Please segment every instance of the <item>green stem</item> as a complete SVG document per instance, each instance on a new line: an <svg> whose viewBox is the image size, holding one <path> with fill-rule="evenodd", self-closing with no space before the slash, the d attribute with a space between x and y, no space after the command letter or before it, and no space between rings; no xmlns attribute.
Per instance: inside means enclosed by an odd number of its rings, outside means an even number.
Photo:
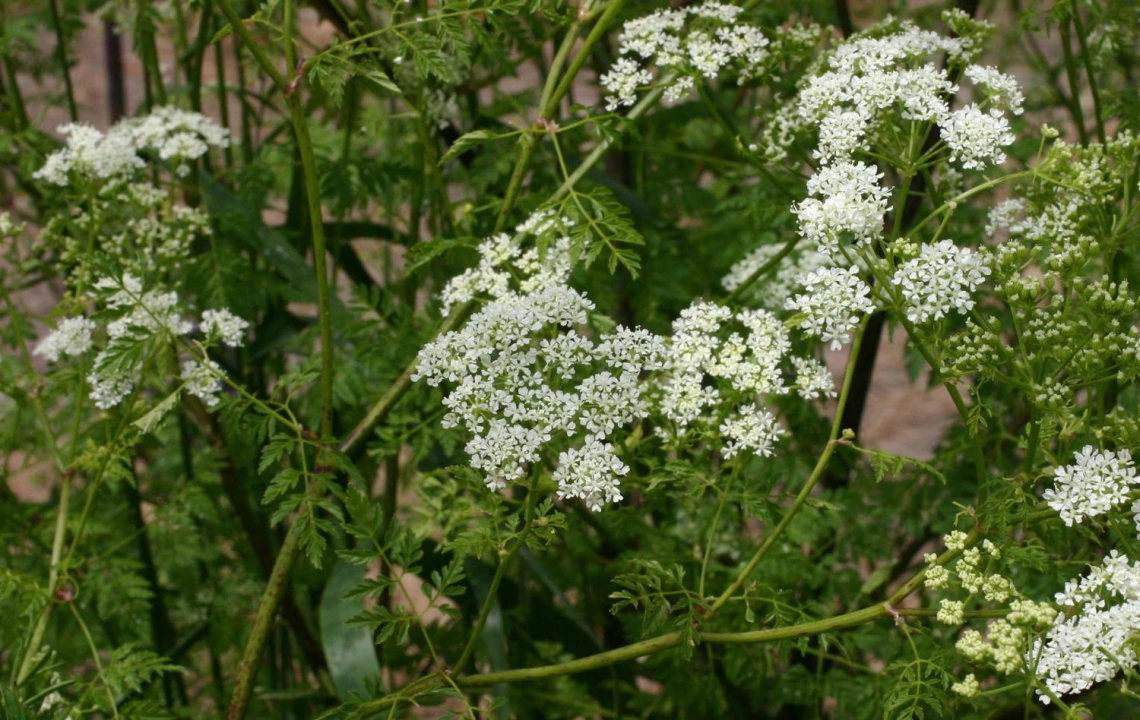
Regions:
<svg viewBox="0 0 1140 720"><path fill-rule="evenodd" d="M523 132L520 138L521 149L512 172L504 198L495 222L494 233L501 232L506 226L511 212L518 199L530 160L537 145L537 138L534 132L528 131ZM546 121L552 117L557 104L550 99L556 96L555 83L558 78L560 68L577 38L580 23L574 22L556 53L543 88L539 109L539 120Z"/></svg>
<svg viewBox="0 0 1140 720"><path fill-rule="evenodd" d="M1092 57L1088 47L1087 38L1080 16L1079 10L1075 2L1071 8L1071 16L1075 29L1090 92L1093 101L1097 134L1100 143L1105 144L1107 139L1102 110L1101 100L1092 61Z"/></svg>
<svg viewBox="0 0 1140 720"><path fill-rule="evenodd" d="M460 673L470 659L480 638L487 619L497 599L498 590L507 568L518 553L525 545L527 536L531 529L531 522L538 495L537 489L538 481L537 476L528 491L526 507L524 513L524 525L511 548L505 551L500 550L500 560L487 592L486 597L478 615L474 626L460 657L452 668L452 673Z"/></svg>
<svg viewBox="0 0 1140 720"><path fill-rule="evenodd" d="M166 106L166 93L155 40L155 30L150 14L149 2L145 2L139 11L141 17L145 13L147 17L141 31L142 36L140 39L142 44L141 53L144 63L145 74L149 81L147 85L148 89L153 92L153 104L148 97L149 109L153 109L153 105Z"/></svg>
<svg viewBox="0 0 1140 720"><path fill-rule="evenodd" d="M705 594L706 578L714 541L724 507L731 490L740 471L741 466L738 462L730 476L729 482L721 492L721 496L708 533L701 566L698 587L698 595L703 598Z"/></svg>
<svg viewBox="0 0 1140 720"><path fill-rule="evenodd" d="M58 0L49 0L48 4L56 36L58 61L59 61L66 94L69 116L72 122L77 122L79 117L70 72L70 68L66 50L66 44L62 20L58 5Z"/></svg>
<svg viewBox="0 0 1140 720"><path fill-rule="evenodd" d="M575 674L642 657L655 654L679 645L685 640L681 632L673 632L612 650L566 662L539 667L518 669L460 677L455 679L456 684L464 688L485 687L501 683L516 682L524 680Z"/></svg>
<svg viewBox="0 0 1140 720"><path fill-rule="evenodd" d="M219 7L229 20L235 32L286 97L303 170L313 245L314 263L318 288L318 317L321 351L321 435L328 438L333 432L333 392L334 364L329 276L326 264L327 253L316 163L304 108L296 87L291 87L256 43L228 0L218 0ZM287 589L290 575L297 559L302 522L293 522L276 559L240 664L234 690L227 713L228 720L239 720L247 713L254 680L272 623ZM285 52L287 59L293 58L294 0L285 0ZM306 501L313 502L320 491L319 480L310 478Z"/></svg>
<svg viewBox="0 0 1140 720"><path fill-rule="evenodd" d="M68 517L72 476L71 473L64 472L62 480L60 503L54 532L48 583L48 603L41 612L38 618L16 676L16 685L20 685L28 676L33 668L36 656L43 639L55 600L55 593L60 577L62 555Z"/></svg>
<svg viewBox="0 0 1140 720"><path fill-rule="evenodd" d="M331 296L328 271L326 244L320 199L319 178L314 154L304 109L295 95L290 98L290 108L304 173L311 225L315 271L317 276L318 292L318 305L321 352L321 395L322 401L321 434L326 437L331 435L333 430L333 415L334 350L332 333ZM286 0L286 7L292 6L291 0Z"/></svg>
<svg viewBox="0 0 1140 720"><path fill-rule="evenodd" d="M1071 32L1068 19L1059 23L1060 35L1062 49L1070 91L1070 106L1081 144L1087 146L1089 142L1089 138L1081 105L1080 92L1077 74L1077 64L1072 51Z"/></svg>
<svg viewBox="0 0 1140 720"><path fill-rule="evenodd" d="M241 43L254 57L256 61L281 92L287 91L288 82L275 66L261 47L256 43L251 34L229 0L217 0L218 6L229 22L236 36L240 39Z"/></svg>
<svg viewBox="0 0 1140 720"><path fill-rule="evenodd" d="M411 386L411 377L415 372L416 363L414 359L389 387L382 397L375 403L341 443L338 448L341 453L350 454L359 448L372 429L386 418L388 414ZM455 328L466 316L472 306L471 302L453 311L441 324L434 337L439 337Z"/></svg>
<svg viewBox="0 0 1140 720"><path fill-rule="evenodd" d="M110 686L107 682L97 647L89 630L78 611L74 603L68 603L68 606L76 620L87 642L99 678L103 685L109 701L113 717L118 719L117 704Z"/></svg>
<svg viewBox="0 0 1140 720"><path fill-rule="evenodd" d="M279 551L261 600L253 626L239 665L237 677L226 716L227 720L238 720L246 715L252 694L253 685L269 633L278 608L287 590L292 569L298 557L301 523L293 522Z"/></svg>
<svg viewBox="0 0 1140 720"><path fill-rule="evenodd" d="M625 4L626 0L613 0L607 7L583 42L582 46L569 66L561 81L549 96L544 95L544 102L540 107L552 113L562 99L569 91L578 73L587 61L592 50L609 28L610 24L615 16ZM568 44L572 44L581 23L575 22L568 34ZM556 73L559 64L556 60L551 69L551 73Z"/></svg>
<svg viewBox="0 0 1140 720"><path fill-rule="evenodd" d="M553 111L557 104L550 99L557 94L554 81L560 77L562 68L577 37L581 27L580 21L574 21L567 30L566 34L556 53L548 70L539 104L540 117L548 118L553 116ZM573 76L568 74L562 81L572 80ZM583 58L582 52L574 60Z"/></svg>
<svg viewBox="0 0 1140 720"><path fill-rule="evenodd" d="M10 106L13 116L14 125L11 129L17 132L24 130L30 125L26 107L18 81L16 68L9 53L1 53L0 60L3 64L6 87L3 88L5 104ZM0 3L0 36L6 36L7 3Z"/></svg>
<svg viewBox="0 0 1140 720"><path fill-rule="evenodd" d="M850 350L844 379L837 404L828 441L810 476L796 497L792 506L777 525L770 533L738 576L724 591L709 609L705 619L711 618L736 592L748 579L759 563L783 533L805 503L816 483L822 477L839 439L844 408L851 389L857 357L867 323L865 317L854 336Z"/></svg>
<svg viewBox="0 0 1140 720"><path fill-rule="evenodd" d="M62 477L60 501L53 538L48 583L48 601L38 617L28 644L15 676L15 684L19 685L27 678L31 671L49 621L54 601L54 594L60 578L62 553L68 519L71 489L72 473L66 470L58 445L42 402L37 391L33 390L29 395L44 436L45 443ZM4 302L13 325L23 364L33 376L37 376L22 329L22 321L18 316L15 304L5 285L0 281L0 297Z"/></svg>
<svg viewBox="0 0 1140 720"><path fill-rule="evenodd" d="M927 571L925 567L900 588L884 603L874 605L830 618L783 627L741 632L700 632L688 635L677 632L670 633L612 650L566 662L532 668L518 669L459 677L454 679L454 684L462 688L476 688L511 682L561 676L593 670L625 661L656 654L678 646L688 637L700 642L732 644L770 642L826 633L858 626L886 617L905 614L893 607L918 589L924 580ZM416 696L430 692L444 684L437 674L414 681L400 690L367 706L364 711L373 711L401 702L411 702ZM947 551L938 557L937 564L945 565L959 555L962 551ZM964 542L967 547L977 543L982 533L975 529Z"/></svg>

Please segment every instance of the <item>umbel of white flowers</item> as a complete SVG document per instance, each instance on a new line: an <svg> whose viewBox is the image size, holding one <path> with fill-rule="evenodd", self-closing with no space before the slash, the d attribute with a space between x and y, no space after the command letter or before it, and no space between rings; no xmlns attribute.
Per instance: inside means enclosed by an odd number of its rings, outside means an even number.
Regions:
<svg viewBox="0 0 1140 720"><path fill-rule="evenodd" d="M96 298L109 312L111 319L105 325L106 344L95 356L92 369L86 378L90 386L90 397L98 408L106 410L116 406L134 391L149 353L137 353L137 347L146 347L155 352L169 347L172 342L194 330L194 324L186 320L177 293L145 290L140 279L126 273L122 278L106 277L96 282L92 291ZM78 316L61 320L55 329L37 343L34 353L54 363L65 357L78 357L93 349L99 325L89 318ZM186 391L199 398L209 407L217 405L224 375L220 367L210 359L189 358L182 363L181 377ZM218 343L232 347L242 346L249 323L226 309L206 310L199 325L206 347Z"/></svg>
<svg viewBox="0 0 1140 720"><path fill-rule="evenodd" d="M1036 640L1025 656L1025 663L1055 695L1078 693L1136 667L1138 662L1135 639L1140 628L1140 566L1114 548L1100 565L1092 567L1085 576L1067 583L1063 591L1056 594L1055 603L1070 612L1060 614L1044 638ZM1044 492L1044 498L1068 526L1104 515L1132 499L1132 490L1140 482L1128 450L1100 451L1090 445L1074 454L1074 464L1054 469L1054 486ZM1132 506L1140 532L1140 501ZM1039 691L1038 698L1047 705L1051 698Z"/></svg>
<svg viewBox="0 0 1140 720"><path fill-rule="evenodd" d="M435 386L447 383L445 427L462 426L471 437L466 446L472 467L483 471L487 486L496 489L521 480L530 466L542 461L546 447L561 447L553 476L561 498L580 498L593 510L621 499L620 480L627 472L616 437L632 423L658 411L674 425L666 435L679 439L694 425L708 426L722 436L721 454L728 459L743 451L767 457L783 432L775 417L754 399L789 392L780 368L791 349L787 331L776 317L765 310L734 311L701 301L682 312L671 339L622 326L596 336L583 330L594 304L585 296L565 285L572 267L566 219L541 211L517 228L515 236L492 236L479 247L480 264L453 279L440 294L448 306L484 295L493 298L460 329L441 336L421 350L414 378ZM831 374L814 359L792 357L797 392L807 399L834 395ZM526 237L543 240L545 252L522 248Z"/></svg>
<svg viewBox="0 0 1140 720"><path fill-rule="evenodd" d="M66 139L65 147L49 155L43 167L35 173L35 177L55 185L66 186L76 179L98 182L126 178L146 166L141 153L152 152L164 161L168 161L180 177L190 171L189 163L205 155L211 147L224 148L230 144L229 132L201 114L168 106L156 108L147 116L125 119L116 124L105 134L88 125L73 123L60 126L59 131Z"/></svg>

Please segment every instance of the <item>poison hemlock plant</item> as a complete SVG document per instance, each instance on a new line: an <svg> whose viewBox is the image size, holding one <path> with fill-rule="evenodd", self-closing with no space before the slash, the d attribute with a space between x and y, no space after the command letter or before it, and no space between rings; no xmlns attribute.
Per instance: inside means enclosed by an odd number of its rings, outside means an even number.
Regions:
<svg viewBox="0 0 1140 720"><path fill-rule="evenodd" d="M372 2L351 6L295 3L113 4L111 42L138 55L141 105L101 130L75 90L89 18L78 4L55 0L4 9L0 160L10 208L0 215L0 444L5 456L0 500L0 688L5 717L816 717L857 718L1116 717L1134 714L1140 631L1140 421L1137 231L1140 153L1130 75L1140 56L1131 9L1036 3L1008 28L1005 2L978 18L958 8L917 8L854 28L846 4L483 0ZM892 412L871 389L883 335L902 346L933 442L899 448L863 421L864 412ZM70 123L39 127L62 108Z"/></svg>

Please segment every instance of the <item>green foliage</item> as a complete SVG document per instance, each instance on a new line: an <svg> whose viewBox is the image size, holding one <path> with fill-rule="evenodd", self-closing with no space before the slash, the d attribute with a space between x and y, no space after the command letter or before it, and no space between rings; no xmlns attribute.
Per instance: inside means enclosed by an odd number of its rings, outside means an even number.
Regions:
<svg viewBox="0 0 1140 720"><path fill-rule="evenodd" d="M872 718L1127 717L1137 713L1119 681L1040 703L1044 678L955 648L973 630L987 643L1015 627L1016 663L1035 640L1049 641L1045 602L1113 551L1135 560L1131 484L1104 510L1071 524L1058 514L1054 492L1076 452L1140 453L1140 118L1134 84L1137 9L1130 3L984 3L975 17L908 3L847 15L845 5L776 1L725 7L616 0L110 3L129 73L126 110L134 121L106 131L106 117L76 102L79 121L121 145L44 126L70 114L71 100L115 95L88 81L117 71L92 66L91 31L102 21L76 0L8 3L0 23L0 718L847 717ZM868 237L835 230L827 264L857 268L891 343L868 331L860 354L828 351L799 297L823 244L806 229L815 213L840 225L869 212ZM828 105L895 57L863 61L814 99L812 80L840 66L849 43L928 29L912 46L950 86L921 99L948 105L936 122L904 101L827 116ZM944 240L984 260L978 287L943 289L949 263L909 287L896 276ZM844 130L886 202L867 212L856 191L820 188ZM1017 140L1000 145L1008 160L961 163L963 143L985 143L978 124L956 137L945 119L972 103ZM714 53L685 43L667 63L652 59L665 45L621 25L661 9L684 40L735 43ZM1017 68L1026 113L990 114L1002 91L969 66ZM589 300L571 319L535 321L532 290L580 291ZM616 338L643 328L662 356L642 363ZM898 75L881 86L901 95L931 80ZM947 293L928 319L915 306L923 291ZM61 340L66 320L88 319L92 332ZM614 482L615 496L598 501L598 476ZM621 88L621 66L646 70ZM628 91L630 102L606 109L607 96Z"/></svg>

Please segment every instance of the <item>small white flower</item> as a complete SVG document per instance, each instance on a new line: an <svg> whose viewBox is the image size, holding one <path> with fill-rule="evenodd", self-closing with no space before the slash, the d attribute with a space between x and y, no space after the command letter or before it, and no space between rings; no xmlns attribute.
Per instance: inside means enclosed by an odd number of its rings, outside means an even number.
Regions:
<svg viewBox="0 0 1140 720"><path fill-rule="evenodd" d="M758 457L770 457L773 453L773 447L784 431L770 411L756 409L755 405L750 404L741 408L738 415L726 419L720 427L720 432L731 441L723 449L725 459L733 457L743 450L748 450Z"/></svg>
<svg viewBox="0 0 1140 720"><path fill-rule="evenodd" d="M800 279L805 292L787 301L785 308L805 313L803 326L806 331L819 337L825 342L831 342L831 349L838 349L851 340L851 332L858 327L861 315L874 311L874 304L869 300L870 289L859 277L856 267L845 268L821 268Z"/></svg>
<svg viewBox="0 0 1140 720"><path fill-rule="evenodd" d="M965 550L965 542L968 538L967 534L961 531L955 530L944 536L944 543L947 550L954 551Z"/></svg>
<svg viewBox="0 0 1140 720"><path fill-rule="evenodd" d="M202 315L201 329L209 338L217 337L223 343L231 347L241 347L244 341L244 334L250 325L247 321L233 314L227 308L218 310L205 310Z"/></svg>
<svg viewBox="0 0 1140 720"><path fill-rule="evenodd" d="M91 386L90 397L98 408L106 410L116 406L132 392L135 384L133 379L128 376L115 373L102 373L94 370L88 377L88 382ZM100 365L98 358L96 358L96 368Z"/></svg>
<svg viewBox="0 0 1140 720"><path fill-rule="evenodd" d="M1010 129L1009 122L999 110L993 109L985 113L974 103L950 114L946 120L940 124L942 137L951 151L951 161L959 162L966 169L982 169L990 165L998 165L1005 162L1006 157L1003 148L1015 142L1015 137Z"/></svg>
<svg viewBox="0 0 1140 720"><path fill-rule="evenodd" d="M1128 501L1131 488L1139 482L1129 451L1098 451L1092 446L1086 446L1074 455L1075 464L1056 468L1054 476L1054 487L1046 490L1042 495L1050 507L1057 511L1067 526L1082 522L1086 518L1097 517L1106 513L1114 507Z"/></svg>
<svg viewBox="0 0 1140 720"><path fill-rule="evenodd" d="M792 362L796 372L796 383L799 395L806 400L811 400L825 398L832 398L836 396L833 377L826 365L814 359L793 357Z"/></svg>
<svg viewBox="0 0 1140 720"><path fill-rule="evenodd" d="M933 553L926 555L926 560L929 564L924 579L924 586L932 590L940 589L947 586L949 582L950 574L949 570L944 566L936 564L937 556Z"/></svg>
<svg viewBox="0 0 1140 720"><path fill-rule="evenodd" d="M606 110L612 112L623 106L632 106L635 102L638 89L652 82L653 76L649 71L642 69L637 62L629 58L619 58L608 73L603 74L600 79L600 83L609 93L606 98Z"/></svg>
<svg viewBox="0 0 1140 720"><path fill-rule="evenodd" d="M951 686L951 690L955 693L967 698L971 698L976 697L979 691L979 684L974 674L972 673L965 676L961 682L956 682Z"/></svg>
<svg viewBox="0 0 1140 720"><path fill-rule="evenodd" d="M1140 563L1132 563L1114 549L1100 566L1094 567L1079 581L1067 583L1065 592L1057 594L1057 604L1077 608L1077 612L1070 615L1059 615L1044 639L1037 639L1024 654L1024 661L1053 694L1063 695L1083 692L1098 683L1110 681L1119 673L1136 668L1138 660L1135 641L1136 630L1140 625ZM1038 696L1043 705L1050 702L1048 697L1039 691Z"/></svg>
<svg viewBox="0 0 1140 720"><path fill-rule="evenodd" d="M800 287L797 283L798 278L831 263L830 257L813 246L806 240L800 239L794 253L784 258L774 270L768 272L765 278L754 282L747 290L747 296L754 299L762 306L771 309L782 308L787 299ZM784 249L779 244L768 244L757 248L732 266L721 282L726 292L734 292Z"/></svg>
<svg viewBox="0 0 1140 720"><path fill-rule="evenodd" d="M620 478L628 473L629 469L614 453L612 444L602 442L595 438L589 438L581 449L573 448L559 454L559 465L552 477L559 487L556 495L560 498L579 498L593 511L598 511L606 504L620 501L622 497L620 490Z"/></svg>
<svg viewBox="0 0 1140 720"><path fill-rule="evenodd" d="M990 269L978 254L967 248L958 248L952 240L944 239L936 244L922 246L919 256L903 264L894 275L892 283L899 288L908 304L906 311L908 319L915 323L924 323L931 319L940 319L953 310L965 314L975 306L971 295L990 273Z"/></svg>
<svg viewBox="0 0 1140 720"><path fill-rule="evenodd" d="M989 96L990 101L1016 115L1022 115L1024 98L1018 82L1015 78L992 67L980 66L975 64L967 67L963 73L975 84L984 88Z"/></svg>
<svg viewBox="0 0 1140 720"><path fill-rule="evenodd" d="M809 197L793 208L802 235L818 245L821 250L834 257L842 234L849 233L858 244L866 244L882 233L883 215L887 208L890 191L877 183L883 174L874 167L860 162L837 162L823 167L808 182Z"/></svg>
<svg viewBox="0 0 1140 720"><path fill-rule="evenodd" d="M80 124L66 124L57 129L66 139L66 147L51 154L34 176L51 184L62 186L69 185L73 176L88 181L103 181L122 178L130 175L145 165L137 155L128 133L112 131L105 134L88 125Z"/></svg>
<svg viewBox="0 0 1140 720"><path fill-rule="evenodd" d="M964 606L962 602L947 599L943 599L936 616L937 620L945 624L955 626L963 624L964 620Z"/></svg>
<svg viewBox="0 0 1140 720"><path fill-rule="evenodd" d="M96 327L96 323L82 316L62 320L54 331L40 341L33 352L44 357L51 362L57 362L61 355L78 356L88 351L92 346L92 333Z"/></svg>
<svg viewBox="0 0 1140 720"><path fill-rule="evenodd" d="M181 377L185 384L186 391L198 398L208 407L215 407L219 402L219 395L222 389L221 378L223 371L214 361L208 359L201 363L196 360L188 360L183 363Z"/></svg>

